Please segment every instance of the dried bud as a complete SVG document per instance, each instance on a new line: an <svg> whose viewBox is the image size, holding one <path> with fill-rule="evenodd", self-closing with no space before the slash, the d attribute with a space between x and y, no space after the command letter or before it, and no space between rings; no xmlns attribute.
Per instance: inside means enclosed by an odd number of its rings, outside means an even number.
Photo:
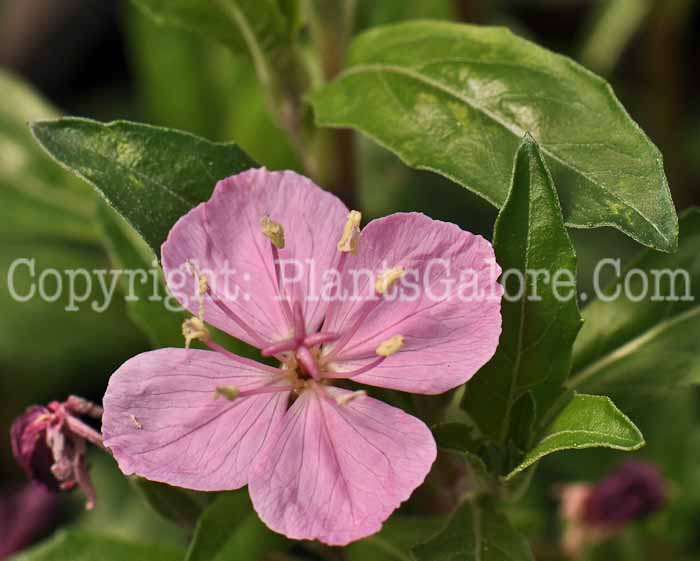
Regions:
<svg viewBox="0 0 700 561"><path fill-rule="evenodd" d="M632 521L642 519L659 510L665 502L665 487L664 482L657 469L649 463L638 461L627 461L615 472L592 488L583 508L582 517L586 524L599 527L620 527Z"/></svg>
<svg viewBox="0 0 700 561"><path fill-rule="evenodd" d="M52 402L46 406L32 406L13 422L11 429L11 441L13 454L17 462L31 480L35 481L52 491L69 490L79 485L87 495L86 508L93 508L95 500L95 493L91 483L86 463L86 440L102 448L102 440L100 434L82 421L79 416L86 415L98 418L101 414L101 408L82 399L71 395L64 403Z"/></svg>
<svg viewBox="0 0 700 561"><path fill-rule="evenodd" d="M586 546L601 542L615 535L631 522L642 519L659 510L665 502L665 485L663 479L655 467L651 464L639 461L628 461L608 477L597 484L578 483L562 486L559 491L561 502L561 516L566 525L562 539L562 548L569 556L577 556Z"/></svg>

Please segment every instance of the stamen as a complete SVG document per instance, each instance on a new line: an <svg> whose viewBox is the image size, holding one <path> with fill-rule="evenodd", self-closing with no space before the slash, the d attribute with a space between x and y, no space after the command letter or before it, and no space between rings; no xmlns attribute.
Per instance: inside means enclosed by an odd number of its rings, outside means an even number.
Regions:
<svg viewBox="0 0 700 561"><path fill-rule="evenodd" d="M405 273L405 268L398 266L386 270L380 273L375 283L375 291L379 294L383 294L393 286Z"/></svg>
<svg viewBox="0 0 700 561"><path fill-rule="evenodd" d="M227 386L216 386L215 392L214 399L218 399L220 396L230 401L234 401L240 394L241 392L239 388L233 385Z"/></svg>
<svg viewBox="0 0 700 561"><path fill-rule="evenodd" d="M351 328L343 331L342 335L330 353L324 357L324 362L328 363L332 362L338 356L340 352L348 343L363 323L376 307L380 305L384 299L375 297L364 302L357 314ZM404 275L405 270L402 266L397 266L386 270L379 274L374 287L377 294L383 296L392 285Z"/></svg>
<svg viewBox="0 0 700 561"><path fill-rule="evenodd" d="M213 295L210 289L208 293L212 301L227 317L233 321L251 337L257 347L262 348L268 344L262 340L258 334L254 331L226 305Z"/></svg>
<svg viewBox="0 0 700 561"><path fill-rule="evenodd" d="M275 375L282 375L284 374L283 370L254 360L239 356L218 344L208 339L202 342L212 350L217 352L225 356L231 360L238 363L253 369L265 371Z"/></svg>
<svg viewBox="0 0 700 561"><path fill-rule="evenodd" d="M290 386L287 385L283 386L266 386L250 390L242 391L235 386L231 385L232 386L218 386L215 390L214 400L221 396L230 401L233 401L240 398L269 393L277 393L291 390Z"/></svg>
<svg viewBox="0 0 700 561"><path fill-rule="evenodd" d="M352 378L369 371L377 367L381 364L390 356L396 353L403 347L404 341L404 337L400 335L396 335L380 343L375 352L378 356L375 360L357 369L349 371L328 371L324 373L324 378L331 379L347 379Z"/></svg>
<svg viewBox="0 0 700 561"><path fill-rule="evenodd" d="M328 332L317 332L319 333L312 334L306 337L303 342L303 345L309 348L338 340L341 336L339 334Z"/></svg>
<svg viewBox="0 0 700 561"><path fill-rule="evenodd" d="M260 221L264 235L269 238L273 245L278 249L283 249L285 245L284 231L282 225L274 221L268 216L263 216Z"/></svg>
<svg viewBox="0 0 700 561"><path fill-rule="evenodd" d="M313 377L315 380L319 380L321 377L318 367L314 358L308 348L302 346L297 350L296 355L297 359L309 375Z"/></svg>
<svg viewBox="0 0 700 561"><path fill-rule="evenodd" d="M190 345L193 340L201 340L205 342L209 339L210 334L203 321L197 317L192 317L184 321L182 325L182 333L185 338L185 347L189 349Z"/></svg>
<svg viewBox="0 0 700 561"><path fill-rule="evenodd" d="M396 335L382 342L377 348L375 352L381 357L388 357L394 354L399 351L403 347L404 343L404 337L401 335Z"/></svg>
<svg viewBox="0 0 700 561"><path fill-rule="evenodd" d="M353 210L348 215L342 234L341 238L337 244L338 251L346 253L348 252L355 256L358 253L360 234L361 213L357 211Z"/></svg>
<svg viewBox="0 0 700 561"><path fill-rule="evenodd" d="M347 405L353 401L357 399L364 398L368 396L365 390L359 390L351 393L341 395L336 397L335 399L338 404L342 406Z"/></svg>

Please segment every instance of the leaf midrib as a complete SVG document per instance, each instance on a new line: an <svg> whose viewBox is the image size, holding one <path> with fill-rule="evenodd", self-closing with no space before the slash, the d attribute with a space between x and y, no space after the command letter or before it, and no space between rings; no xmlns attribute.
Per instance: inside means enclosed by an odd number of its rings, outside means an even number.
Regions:
<svg viewBox="0 0 700 561"><path fill-rule="evenodd" d="M474 110L482 113L494 122L519 139L527 132L522 130L518 127L510 124L469 97L441 82L409 69L396 65L373 63L363 63L351 67L343 72L340 78L356 74L385 72L404 76L425 84L446 94L467 105ZM563 159L543 145L540 146L541 151L549 157L573 171L604 193L633 211L659 235L666 243L670 243L668 237L640 210L627 201L611 191L604 185L599 183L569 161ZM494 201L487 198L491 203L496 205Z"/></svg>

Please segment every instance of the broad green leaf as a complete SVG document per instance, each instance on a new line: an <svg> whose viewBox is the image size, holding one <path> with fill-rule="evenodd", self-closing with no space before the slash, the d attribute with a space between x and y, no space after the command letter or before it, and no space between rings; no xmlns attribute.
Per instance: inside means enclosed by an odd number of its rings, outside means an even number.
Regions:
<svg viewBox="0 0 700 561"><path fill-rule="evenodd" d="M197 204L208 199L218 180L255 166L254 162L234 144L213 143L185 132L122 121L105 124L86 119L65 118L53 121L40 121L31 125L34 135L46 151L61 164L92 185L143 237L156 255L160 255L160 247L174 223Z"/></svg>
<svg viewBox="0 0 700 561"><path fill-rule="evenodd" d="M698 350L698 336L700 328L700 210L692 209L681 215L679 248L676 254L663 254L647 250L590 304L584 310L585 323L575 347L573 374L569 382L569 387L598 392L623 392L657 399L666 395L666 390L700 384L700 354ZM611 261L600 265L601 269L615 266Z"/></svg>
<svg viewBox="0 0 700 561"><path fill-rule="evenodd" d="M638 450L645 442L641 433L631 420L620 411L608 397L582 394L575 394L573 398L545 431L539 442L526 456L522 463L506 476L509 479L531 466L547 455L558 451L599 447L628 451Z"/></svg>
<svg viewBox="0 0 700 561"><path fill-rule="evenodd" d="M350 544L343 549L344 557L348 561L414 561L410 549L423 542L436 532L440 530L444 523L442 519L433 517L394 515L384 524L380 532L362 540Z"/></svg>
<svg viewBox="0 0 700 561"><path fill-rule="evenodd" d="M358 36L351 46L348 67L335 81L311 95L318 125L356 128L399 155L409 166L441 173L500 207L507 197L512 158L524 134L528 131L538 142L559 190L566 223L578 227L613 226L646 245L670 252L676 248L678 225L659 151L630 118L606 82L572 61L515 36L506 29L423 21L380 27Z"/></svg>
<svg viewBox="0 0 700 561"><path fill-rule="evenodd" d="M232 559L239 561L257 561L272 551L285 548L286 539L266 528L252 508L246 490L223 494L213 502L200 518L186 557L186 561L225 561Z"/></svg>
<svg viewBox="0 0 700 561"><path fill-rule="evenodd" d="M255 76L255 70L245 56L233 54L224 46L208 40L204 35L196 35L175 27L158 25L140 9L131 7L128 13L128 28L135 76L146 119L149 123L183 130L217 141L235 138L238 145L255 160L273 169L302 169L286 136L275 123L268 110L264 91Z"/></svg>
<svg viewBox="0 0 700 561"><path fill-rule="evenodd" d="M185 528L194 528L206 505L206 500L193 491L141 478L136 478L136 484L143 496L154 511L166 519L172 521Z"/></svg>
<svg viewBox="0 0 700 561"><path fill-rule="evenodd" d="M153 544L135 543L102 535L75 531L61 531L47 541L19 555L12 557L12 561L125 561L129 560L166 561L178 561L182 559L183 551L176 547Z"/></svg>
<svg viewBox="0 0 700 561"><path fill-rule="evenodd" d="M183 346L182 323L186 316L184 312L170 311L164 306L167 298L175 304L165 289L162 272L149 247L116 211L103 204L98 209L103 232L104 244L117 271L133 271L133 276L120 276L121 289L127 300L130 317L148 337L155 348Z"/></svg>
<svg viewBox="0 0 700 561"><path fill-rule="evenodd" d="M535 411L543 415L563 391L562 386L570 370L572 346L581 323L575 291L576 257L565 227L556 191L544 160L535 142L527 137L518 151L514 167L511 191L496 221L494 236L496 260L505 272L503 278L506 294L502 302L503 327L499 346L494 356L466 386L463 406L482 432L493 440L506 444L512 426L510 409L530 391L535 401L529 409L530 419L523 420L524 411L519 410L516 439L522 446L528 438L521 429L533 423Z"/></svg>
<svg viewBox="0 0 700 561"><path fill-rule="evenodd" d="M178 27L203 34L227 45L235 52L248 53L253 57L262 55L264 50L272 47L281 48L290 37L290 23L285 16L281 4L276 0L261 0L255 1L241 0L131 0L158 23Z"/></svg>
<svg viewBox="0 0 700 561"><path fill-rule="evenodd" d="M132 0L158 22L182 28L199 33L225 44L234 52L247 54L254 63L259 81L267 88L274 90L291 88L297 91L307 80L305 68L299 59L294 39L298 25L297 7L289 0Z"/></svg>
<svg viewBox="0 0 700 561"><path fill-rule="evenodd" d="M417 561L535 561L527 540L513 529L507 519L500 513L487 507L482 507L470 501L462 505L453 515L446 528L425 543L412 549Z"/></svg>
<svg viewBox="0 0 700 561"><path fill-rule="evenodd" d="M0 232L4 240L13 239L26 241L28 237L50 236L79 241L95 241L97 236L92 219L95 198L88 188L53 163L36 144L27 126L28 120L58 117L57 112L32 89L13 75L0 70L0 94L4 102L0 105Z"/></svg>

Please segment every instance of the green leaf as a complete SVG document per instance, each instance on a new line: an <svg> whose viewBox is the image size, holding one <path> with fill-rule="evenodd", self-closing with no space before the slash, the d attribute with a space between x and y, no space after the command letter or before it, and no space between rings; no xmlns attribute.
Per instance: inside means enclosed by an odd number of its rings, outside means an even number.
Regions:
<svg viewBox="0 0 700 561"><path fill-rule="evenodd" d="M637 450L645 444L642 434L632 421L620 411L608 397L582 394L575 394L573 398L546 430L538 443L526 456L522 463L506 476L509 479L536 463L545 456L558 451L599 447L628 451Z"/></svg>
<svg viewBox="0 0 700 561"><path fill-rule="evenodd" d="M258 79L266 88L277 89L296 88L307 81L306 69L300 62L294 40L298 26L297 7L288 0L132 0L158 22L196 32L227 45L234 53L246 53L254 63Z"/></svg>
<svg viewBox="0 0 700 561"><path fill-rule="evenodd" d="M178 28L158 25L140 9L131 6L127 27L134 65L135 76L147 121L152 124L184 130L217 141L235 138L240 147L254 159L273 169L300 169L300 164L286 136L275 123L268 110L265 93L256 79L255 70L245 56L232 55L226 47L208 40L206 36L193 34Z"/></svg>
<svg viewBox="0 0 700 561"><path fill-rule="evenodd" d="M535 561L526 539L514 530L503 514L486 507L482 507L470 501L462 505L453 515L446 528L425 543L412 549L417 561Z"/></svg>
<svg viewBox="0 0 700 561"><path fill-rule="evenodd" d="M194 528L205 507L206 501L200 496L196 492L141 478L135 478L135 484L153 510L163 517L176 523L185 528Z"/></svg>
<svg viewBox="0 0 700 561"><path fill-rule="evenodd" d="M49 540L22 553L12 558L12 561L119 561L135 560L162 561L178 561L182 559L183 551L176 547L151 544L135 543L97 534L74 531L61 531Z"/></svg>
<svg viewBox="0 0 700 561"><path fill-rule="evenodd" d="M0 70L0 93L4 102L0 106L0 233L5 240L12 239L26 241L29 235L34 238L50 236L76 241L96 241L97 234L92 220L95 198L88 188L53 163L36 144L27 126L27 121L32 119L55 118L58 113L32 89L13 75Z"/></svg>
<svg viewBox="0 0 700 561"><path fill-rule="evenodd" d="M409 166L441 173L500 207L506 199L512 158L523 135L528 131L539 143L559 190L566 223L578 227L613 226L645 245L672 252L677 244L678 225L659 151L630 118L606 82L572 61L515 36L506 29L423 21L380 27L358 36L350 47L349 66L334 82L311 95L318 125L356 128L399 155Z"/></svg>
<svg viewBox="0 0 700 561"><path fill-rule="evenodd" d="M268 530L253 511L247 492L240 491L223 494L213 502L200 518L185 561L225 561L231 559L238 561L257 561L272 551L284 548L287 542L285 538Z"/></svg>
<svg viewBox="0 0 700 561"><path fill-rule="evenodd" d="M143 10L158 23L178 27L203 34L228 46L235 52L244 52L254 57L274 47L281 48L289 38L291 22L287 20L278 1L274 0L259 0L255 1L243 0L133 0L134 4Z"/></svg>
<svg viewBox="0 0 700 561"><path fill-rule="evenodd" d="M440 518L433 517L394 515L384 524L380 532L362 540L350 544L344 548L344 558L348 561L412 561L411 548L427 539L441 528L444 523Z"/></svg>
<svg viewBox="0 0 700 561"><path fill-rule="evenodd" d="M143 237L156 255L160 255L160 248L173 224L193 207L209 198L216 182L221 179L255 166L254 162L234 144L213 143L185 132L122 121L105 124L81 118L66 118L53 121L42 121L32 124L32 131L43 148L58 162L92 185Z"/></svg>
<svg viewBox="0 0 700 561"><path fill-rule="evenodd" d="M584 310L585 323L575 347L573 374L568 386L596 392L622 392L656 399L664 397L669 390L700 384L700 354L698 350L698 335L700 328L700 209L692 209L681 215L679 248L676 254L663 254L647 250L617 279L603 291L599 299L591 302ZM613 266L608 262L604 267Z"/></svg>
<svg viewBox="0 0 700 561"><path fill-rule="evenodd" d="M530 391L535 403L521 403L531 414L527 423L519 423L517 439L521 446L529 439L521 430L534 421L535 410L543 416L563 391L562 386L570 370L572 347L581 323L575 291L576 265L575 253L564 224L556 192L544 160L536 144L528 136L521 146L516 157L510 194L496 221L494 237L496 260L505 272L504 279L506 295L502 302L503 327L499 346L494 356L466 386L463 406L483 433L497 442L506 444L512 426L510 409Z"/></svg>
<svg viewBox="0 0 700 561"><path fill-rule="evenodd" d="M148 337L155 348L168 347L178 347L183 344L182 323L187 315L180 311L169 311L164 303L169 296L165 287L162 272L151 250L125 220L116 212L103 203L98 211L102 227L104 242L115 269L137 273L143 270L143 274L136 274L132 277L120 276L121 288L127 299L129 315L134 322Z"/></svg>

